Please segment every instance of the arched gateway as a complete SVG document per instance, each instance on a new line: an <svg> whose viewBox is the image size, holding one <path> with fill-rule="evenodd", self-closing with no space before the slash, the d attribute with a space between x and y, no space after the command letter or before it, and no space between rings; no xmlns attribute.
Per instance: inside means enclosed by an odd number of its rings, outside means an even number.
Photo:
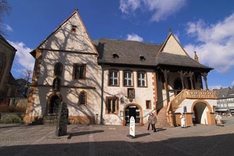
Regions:
<svg viewBox="0 0 234 156"><path fill-rule="evenodd" d="M195 124L203 124L207 125L208 124L212 124L211 117L212 113L212 109L209 104L205 101L201 100L198 100L194 102L191 108L193 113L194 113L195 117Z"/></svg>
<svg viewBox="0 0 234 156"><path fill-rule="evenodd" d="M135 123L138 124L142 124L143 120L142 122L142 109L140 105L136 104L129 104L125 106L124 109L124 114L125 124L129 124L131 116L133 116L135 120Z"/></svg>

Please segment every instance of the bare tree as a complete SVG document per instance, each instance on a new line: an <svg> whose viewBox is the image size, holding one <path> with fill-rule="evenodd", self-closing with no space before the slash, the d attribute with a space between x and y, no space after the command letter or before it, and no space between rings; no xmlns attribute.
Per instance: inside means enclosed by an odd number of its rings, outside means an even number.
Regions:
<svg viewBox="0 0 234 156"><path fill-rule="evenodd" d="M5 15L9 15L11 11L11 7L9 5L7 0L0 0L0 35L5 35L4 31L2 29L3 23L3 19Z"/></svg>
<svg viewBox="0 0 234 156"><path fill-rule="evenodd" d="M21 97L25 97L25 99L28 95L29 89L29 85L31 81L32 74L32 70L31 70L27 68L26 69L22 71L22 75L19 77L22 77L16 80L18 82L19 86L17 96Z"/></svg>

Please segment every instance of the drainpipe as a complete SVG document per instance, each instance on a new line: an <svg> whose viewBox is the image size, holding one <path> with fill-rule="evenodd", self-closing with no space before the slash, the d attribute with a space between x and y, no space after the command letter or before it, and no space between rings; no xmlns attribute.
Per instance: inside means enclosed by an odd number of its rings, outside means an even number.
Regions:
<svg viewBox="0 0 234 156"><path fill-rule="evenodd" d="M104 86L104 73L103 64L102 62L101 69L102 67L102 72L101 85L101 106L100 119L100 124L103 124L103 100L104 102L103 98Z"/></svg>

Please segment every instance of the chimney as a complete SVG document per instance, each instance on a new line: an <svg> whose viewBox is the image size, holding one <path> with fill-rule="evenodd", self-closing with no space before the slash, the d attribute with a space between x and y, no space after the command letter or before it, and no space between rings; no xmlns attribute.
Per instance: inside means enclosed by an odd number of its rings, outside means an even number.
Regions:
<svg viewBox="0 0 234 156"><path fill-rule="evenodd" d="M197 62L199 62L198 57L196 53L196 51L194 51L194 60Z"/></svg>

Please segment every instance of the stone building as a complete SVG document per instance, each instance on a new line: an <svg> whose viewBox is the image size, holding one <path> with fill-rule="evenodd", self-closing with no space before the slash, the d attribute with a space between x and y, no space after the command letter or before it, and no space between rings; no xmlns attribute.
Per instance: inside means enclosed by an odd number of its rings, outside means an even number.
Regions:
<svg viewBox="0 0 234 156"><path fill-rule="evenodd" d="M129 119L132 115L135 119L136 124L142 125L147 122L147 116L152 112L158 116L158 121L161 126L175 126L180 125L179 116L181 112L185 113L187 125L192 125L192 115L195 114L197 123L210 125L215 124L213 107L216 103L216 96L214 91L209 91L207 81L207 74L213 69L199 63L196 52L192 60L171 32L162 44L145 43L141 42L102 38L98 40L92 41L79 15L77 9L53 32L36 48L31 53L35 59L34 73L30 87L30 94L28 100L28 107L24 121L30 123L39 118L45 120L52 117L56 117L57 113L57 108L62 101L68 104L68 118L71 123L93 123L102 124L125 125L129 123Z"/></svg>
<svg viewBox="0 0 234 156"><path fill-rule="evenodd" d="M11 73L11 69L13 61L15 56L16 50L12 45L7 42L5 38L1 35L0 36L0 104L9 104L10 100L11 97L15 97L16 95L17 89L17 85L18 85L16 81Z"/></svg>
<svg viewBox="0 0 234 156"><path fill-rule="evenodd" d="M226 88L215 89L217 98L217 106L215 106L215 112L223 114L227 114L231 113L234 114L234 87L230 88L230 87Z"/></svg>

